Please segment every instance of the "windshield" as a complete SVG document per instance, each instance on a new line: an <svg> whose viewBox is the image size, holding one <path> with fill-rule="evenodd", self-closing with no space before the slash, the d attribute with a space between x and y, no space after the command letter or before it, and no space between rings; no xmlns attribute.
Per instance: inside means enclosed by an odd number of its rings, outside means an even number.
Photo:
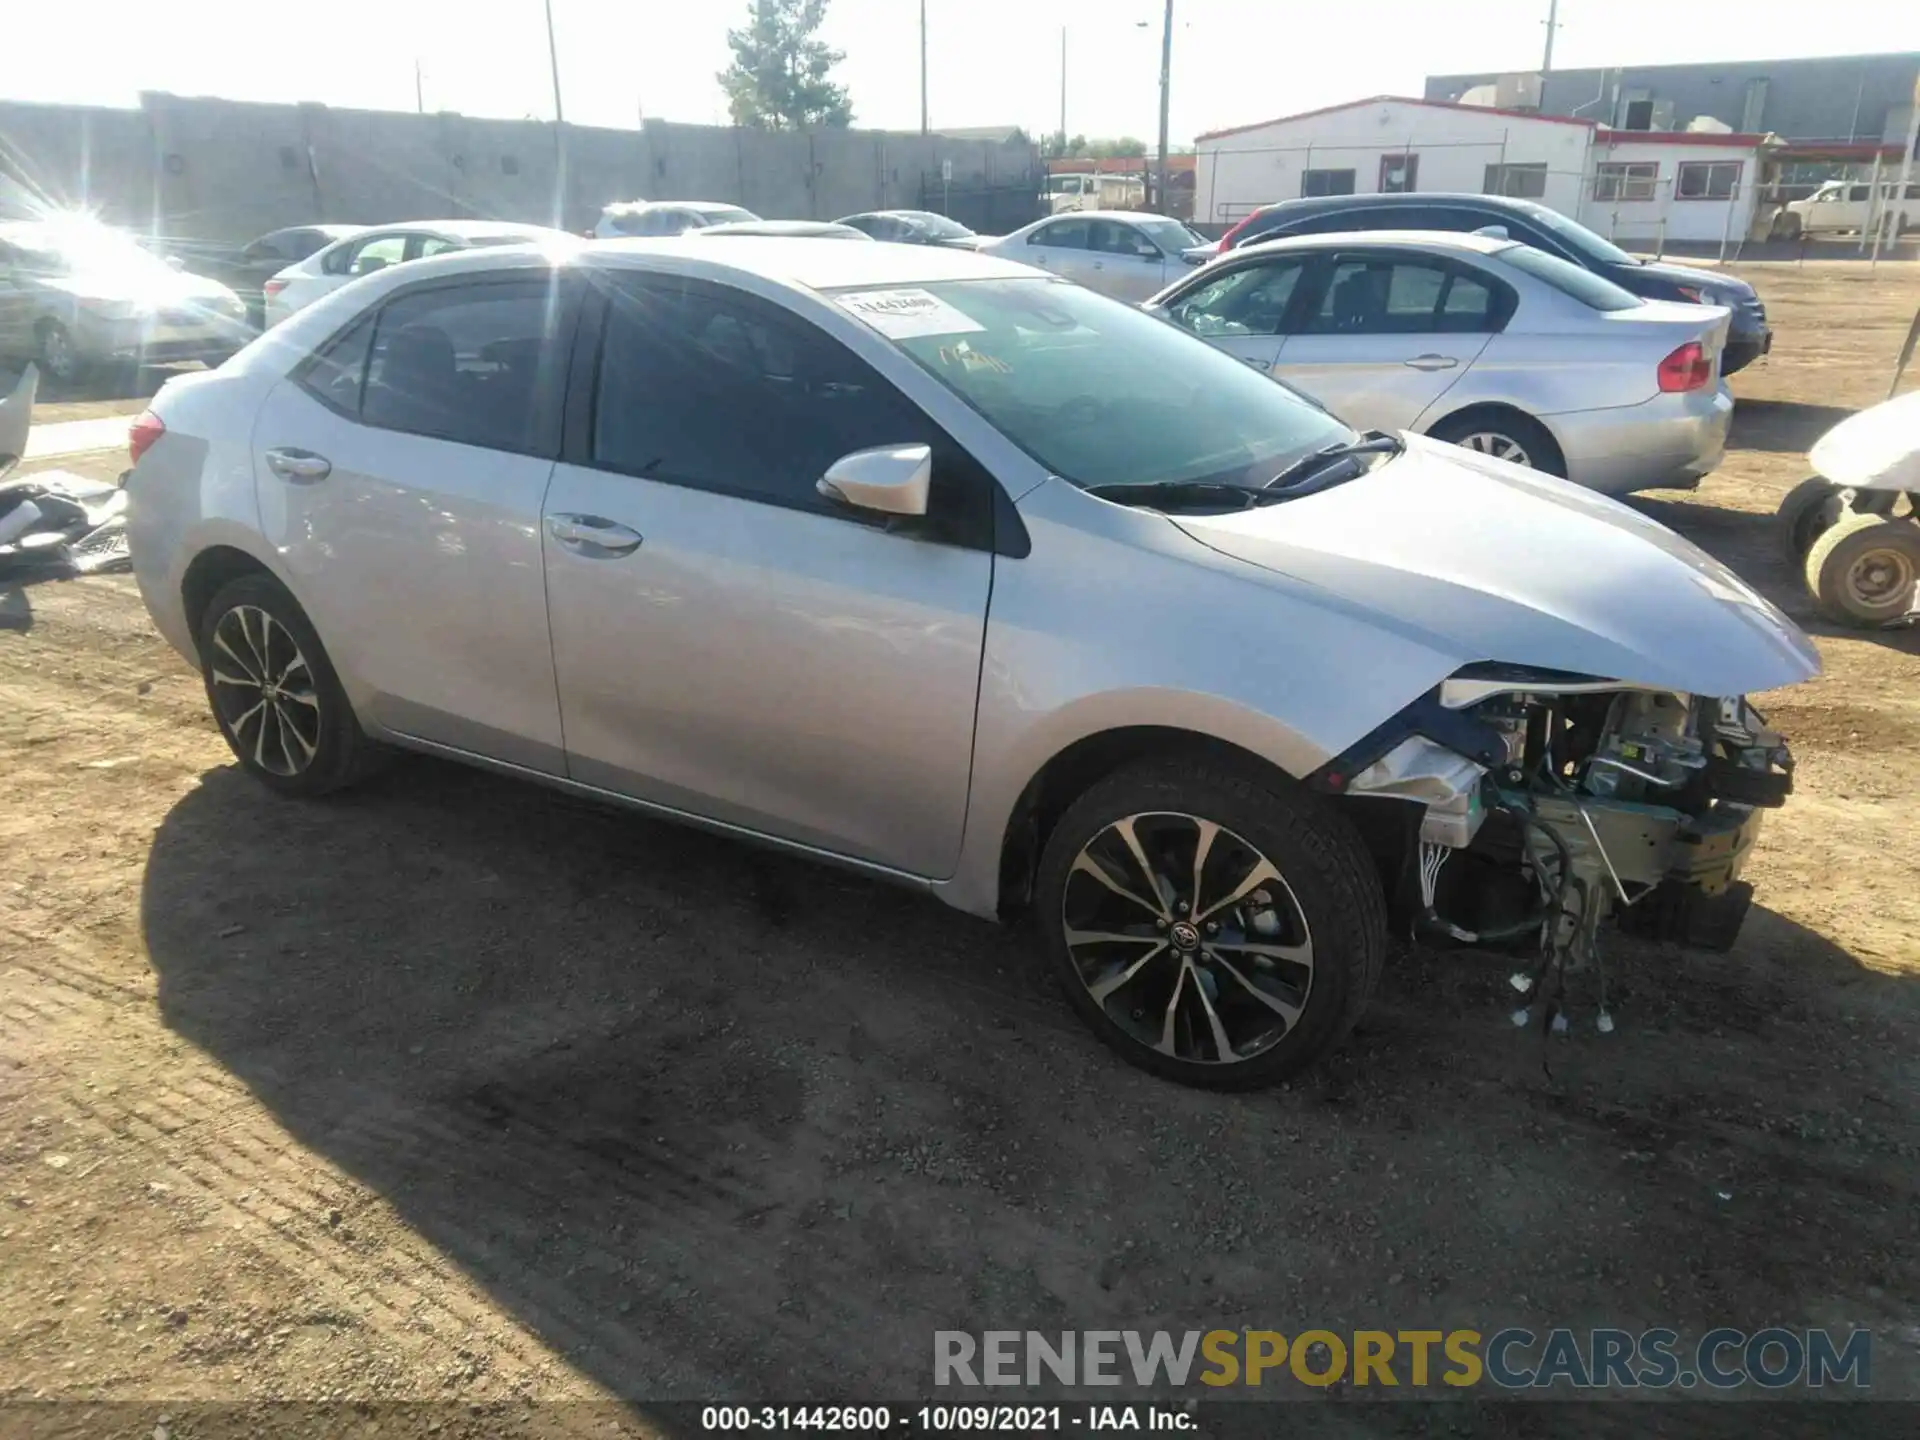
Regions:
<svg viewBox="0 0 1920 1440"><path fill-rule="evenodd" d="M716 207L701 211L702 219L708 224L737 223L748 223L758 221L760 217L749 211L736 207Z"/></svg>
<svg viewBox="0 0 1920 1440"><path fill-rule="evenodd" d="M932 238L939 240L969 238L975 233L967 227L947 217L929 212L907 211L900 213L914 222Z"/></svg>
<svg viewBox="0 0 1920 1440"><path fill-rule="evenodd" d="M1206 243L1203 237L1179 221L1163 217L1150 217L1136 220L1135 224L1143 233L1164 251L1176 253L1188 248Z"/></svg>
<svg viewBox="0 0 1920 1440"><path fill-rule="evenodd" d="M1038 278L935 283L909 289L843 291L835 300L891 341L1050 471L1082 487L1200 481L1260 487L1304 454L1357 438L1343 423L1238 360L1162 320L1074 285Z"/></svg>
<svg viewBox="0 0 1920 1440"><path fill-rule="evenodd" d="M1628 253L1591 230L1542 205L1521 201L1510 200L1506 203L1517 205L1534 221L1554 235L1560 242L1585 260L1599 264L1637 266L1640 262Z"/></svg>
<svg viewBox="0 0 1920 1440"><path fill-rule="evenodd" d="M1642 299L1600 275L1533 247L1517 243L1496 253L1501 261L1598 311L1609 312L1633 309L1644 303Z"/></svg>

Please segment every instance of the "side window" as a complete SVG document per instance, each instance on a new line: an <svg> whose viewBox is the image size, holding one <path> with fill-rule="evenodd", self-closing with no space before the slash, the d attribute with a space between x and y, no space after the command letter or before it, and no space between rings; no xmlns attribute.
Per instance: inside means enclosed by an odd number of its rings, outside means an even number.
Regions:
<svg viewBox="0 0 1920 1440"><path fill-rule="evenodd" d="M1090 222L1082 219L1069 219L1043 227L1029 238L1029 244L1054 248L1090 249Z"/></svg>
<svg viewBox="0 0 1920 1440"><path fill-rule="evenodd" d="M463 248L461 242L444 237L428 235L420 238L417 251L412 258L425 258Z"/></svg>
<svg viewBox="0 0 1920 1440"><path fill-rule="evenodd" d="M1303 259L1241 267L1197 289L1169 312L1172 319L1204 338L1279 334L1290 301L1305 267Z"/></svg>
<svg viewBox="0 0 1920 1440"><path fill-rule="evenodd" d="M853 451L884 445L930 443L940 455L952 447L930 419L862 360L816 327L724 287L662 279L621 285L609 296L594 409L592 460L605 468L779 505L849 516L819 495L816 485L832 462ZM962 501L937 475L932 505L937 514Z"/></svg>
<svg viewBox="0 0 1920 1440"><path fill-rule="evenodd" d="M1846 198L1851 203L1865 203L1869 197L1869 187L1863 184L1853 186L1848 190Z"/></svg>
<svg viewBox="0 0 1920 1440"><path fill-rule="evenodd" d="M259 240L249 245L242 251L241 258L244 262L252 264L285 263L290 258L279 242L264 240Z"/></svg>
<svg viewBox="0 0 1920 1440"><path fill-rule="evenodd" d="M375 314L368 313L313 354L294 374L295 382L323 404L343 415L357 418L360 412L363 380L375 325Z"/></svg>
<svg viewBox="0 0 1920 1440"><path fill-rule="evenodd" d="M384 235L370 238L350 247L348 251L334 258L343 261L342 268L336 272L354 276L370 274L404 260L407 241L406 235Z"/></svg>
<svg viewBox="0 0 1920 1440"><path fill-rule="evenodd" d="M368 362L361 418L369 425L495 449L537 454L553 454L555 438L539 404L543 389L549 389L558 352L554 326L562 308L554 282L541 280L452 286L399 296L381 310Z"/></svg>
<svg viewBox="0 0 1920 1440"><path fill-rule="evenodd" d="M1095 220L1089 223L1087 248L1094 251L1122 256L1139 256L1151 252L1156 259L1159 255L1158 248L1134 227L1120 222L1101 220Z"/></svg>
<svg viewBox="0 0 1920 1440"><path fill-rule="evenodd" d="M1345 258L1336 263L1321 306L1304 327L1305 333L1342 335L1474 332L1495 328L1499 319L1491 288L1483 281L1440 266L1409 260Z"/></svg>

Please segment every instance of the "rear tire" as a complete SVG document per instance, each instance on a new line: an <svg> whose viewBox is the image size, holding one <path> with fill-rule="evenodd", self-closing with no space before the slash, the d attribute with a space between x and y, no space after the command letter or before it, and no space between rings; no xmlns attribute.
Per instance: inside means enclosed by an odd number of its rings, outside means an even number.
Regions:
<svg viewBox="0 0 1920 1440"><path fill-rule="evenodd" d="M316 632L292 595L272 577L258 573L233 580L217 591L202 617L198 641L204 684L218 726L243 768L262 783L283 794L305 797L324 795L356 782L372 769L381 751L363 732Z"/></svg>
<svg viewBox="0 0 1920 1440"><path fill-rule="evenodd" d="M77 384L85 378L89 367L79 352L66 328L56 321L45 321L38 329L40 367L52 378L64 385Z"/></svg>
<svg viewBox="0 0 1920 1440"><path fill-rule="evenodd" d="M1282 778L1258 775L1217 759L1143 761L1103 779L1066 810L1048 837L1036 878L1036 913L1046 953L1075 1008L1101 1039L1134 1065L1181 1083L1215 1089L1247 1089L1270 1084L1314 1065L1345 1038L1371 998L1383 967L1387 936L1385 900L1373 862L1347 818Z"/></svg>
<svg viewBox="0 0 1920 1440"><path fill-rule="evenodd" d="M1822 614L1840 623L1861 627L1877 627L1900 620L1911 610L1920 578L1920 526L1909 519L1872 515L1847 514L1816 539L1804 563L1807 585Z"/></svg>
<svg viewBox="0 0 1920 1440"><path fill-rule="evenodd" d="M1568 476L1565 460L1552 436L1540 423L1514 410L1467 412L1446 418L1428 432L1430 437L1560 478Z"/></svg>
<svg viewBox="0 0 1920 1440"><path fill-rule="evenodd" d="M1780 503L1776 513L1776 521L1783 550L1789 560L1796 564L1803 564L1814 542L1839 519L1843 508L1840 502L1840 488L1819 475L1807 477L1790 490Z"/></svg>

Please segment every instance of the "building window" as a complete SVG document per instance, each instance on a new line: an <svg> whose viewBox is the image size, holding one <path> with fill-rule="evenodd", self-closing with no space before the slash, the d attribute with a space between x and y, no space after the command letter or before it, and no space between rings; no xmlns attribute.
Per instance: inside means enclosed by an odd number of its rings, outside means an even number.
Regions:
<svg viewBox="0 0 1920 1440"><path fill-rule="evenodd" d="M1355 193L1356 172L1352 169L1307 169L1302 172L1300 193L1302 197L1349 195Z"/></svg>
<svg viewBox="0 0 1920 1440"><path fill-rule="evenodd" d="M1490 164L1485 167L1483 190L1486 194L1516 198L1539 199L1544 198L1548 168L1545 162L1518 164Z"/></svg>
<svg viewBox="0 0 1920 1440"><path fill-rule="evenodd" d="M1388 154L1380 156L1378 193L1407 193L1417 190L1418 154Z"/></svg>
<svg viewBox="0 0 1920 1440"><path fill-rule="evenodd" d="M1736 198L1744 161L1699 161L1679 163L1676 187L1676 198L1684 200L1707 200L1726 201Z"/></svg>
<svg viewBox="0 0 1920 1440"><path fill-rule="evenodd" d="M1630 100L1625 107L1624 121L1621 128L1627 130L1650 131L1653 127L1653 101L1649 99Z"/></svg>
<svg viewBox="0 0 1920 1440"><path fill-rule="evenodd" d="M1593 194L1595 199L1601 201L1643 202L1656 199L1659 170L1658 162L1602 162L1596 168Z"/></svg>

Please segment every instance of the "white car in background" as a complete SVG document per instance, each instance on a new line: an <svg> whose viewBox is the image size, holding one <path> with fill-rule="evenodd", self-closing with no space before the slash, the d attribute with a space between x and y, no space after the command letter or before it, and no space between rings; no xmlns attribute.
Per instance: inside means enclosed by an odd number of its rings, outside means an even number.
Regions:
<svg viewBox="0 0 1920 1440"><path fill-rule="evenodd" d="M983 253L1043 269L1110 296L1136 302L1148 299L1200 262L1184 258L1183 251L1206 244L1203 238L1176 219L1132 211L1080 211L1046 218L979 247Z"/></svg>
<svg viewBox="0 0 1920 1440"><path fill-rule="evenodd" d="M1615 495L1656 487L1692 487L1721 460L1734 404L1720 368L1731 315L1726 308L1641 299L1592 272L1510 239L1437 231L1378 232L1299 237L1238 248L1155 296L1146 308L1303 392L1361 430L1422 433Z"/></svg>
<svg viewBox="0 0 1920 1440"><path fill-rule="evenodd" d="M761 217L739 206L721 202L695 201L633 201L606 205L591 234L591 238L608 239L674 236L722 224L741 224L759 221Z"/></svg>
<svg viewBox="0 0 1920 1440"><path fill-rule="evenodd" d="M471 247L547 242L559 238L576 244L578 240L550 227L479 220L406 221L360 230L283 269L264 284L265 323L269 328L356 278L402 263Z"/></svg>

